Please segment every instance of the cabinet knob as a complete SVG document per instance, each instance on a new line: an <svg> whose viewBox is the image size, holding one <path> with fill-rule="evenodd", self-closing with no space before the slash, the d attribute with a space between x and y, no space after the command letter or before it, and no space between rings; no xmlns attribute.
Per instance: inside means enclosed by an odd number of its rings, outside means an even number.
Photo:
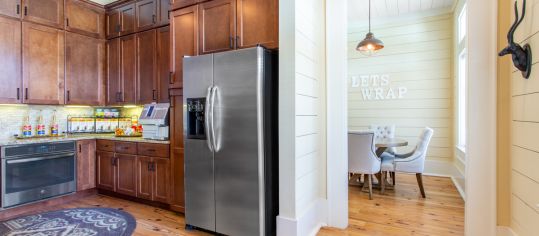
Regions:
<svg viewBox="0 0 539 236"><path fill-rule="evenodd" d="M28 8L26 5L24 8L24 15L27 16L28 14Z"/></svg>
<svg viewBox="0 0 539 236"><path fill-rule="evenodd" d="M19 15L20 13L20 4L17 4L16 7L16 14Z"/></svg>

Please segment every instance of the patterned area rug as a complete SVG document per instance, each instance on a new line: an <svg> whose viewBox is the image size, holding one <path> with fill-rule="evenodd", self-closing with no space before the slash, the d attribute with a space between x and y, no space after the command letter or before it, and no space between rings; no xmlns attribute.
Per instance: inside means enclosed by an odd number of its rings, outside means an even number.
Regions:
<svg viewBox="0 0 539 236"><path fill-rule="evenodd" d="M17 218L6 221L0 223L0 235L11 236L82 236L130 236L133 232L136 226L136 222L133 216L126 212L109 208L76 208L72 209L67 209L36 214Z"/></svg>

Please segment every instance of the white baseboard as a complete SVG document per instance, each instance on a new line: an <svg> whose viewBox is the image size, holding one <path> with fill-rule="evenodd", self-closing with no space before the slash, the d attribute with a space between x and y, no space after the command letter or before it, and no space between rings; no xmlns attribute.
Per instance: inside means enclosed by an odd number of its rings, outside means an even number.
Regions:
<svg viewBox="0 0 539 236"><path fill-rule="evenodd" d="M277 216L277 236L314 236L317 234L321 227L325 226L327 218L328 208L327 199L318 199L312 204L309 209L296 219L288 218L287 217Z"/></svg>
<svg viewBox="0 0 539 236"><path fill-rule="evenodd" d="M424 175L436 176L447 177L462 177L461 173L460 172L455 166L452 162L448 161L438 160L430 160L426 159L425 164Z"/></svg>
<svg viewBox="0 0 539 236"><path fill-rule="evenodd" d="M497 226L497 236L518 236L510 227L502 226Z"/></svg>
<svg viewBox="0 0 539 236"><path fill-rule="evenodd" d="M461 197L464 201L466 200L465 191L464 192L465 187L464 187L462 182L458 179L455 177L451 177L451 179L453 183L456 187Z"/></svg>

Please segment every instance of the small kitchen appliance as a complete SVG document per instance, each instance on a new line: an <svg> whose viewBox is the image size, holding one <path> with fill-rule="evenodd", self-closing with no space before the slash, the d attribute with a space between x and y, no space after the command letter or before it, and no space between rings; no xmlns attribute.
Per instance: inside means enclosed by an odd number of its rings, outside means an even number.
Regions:
<svg viewBox="0 0 539 236"><path fill-rule="evenodd" d="M169 113L170 103L153 103L151 104L146 104L143 109L139 118L139 124L141 124L143 129L142 134L143 139L163 140L169 140Z"/></svg>

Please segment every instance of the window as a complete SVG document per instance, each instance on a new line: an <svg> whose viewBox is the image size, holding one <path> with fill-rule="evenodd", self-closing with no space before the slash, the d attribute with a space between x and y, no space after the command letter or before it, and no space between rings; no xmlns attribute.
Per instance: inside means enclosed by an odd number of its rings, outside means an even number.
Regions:
<svg viewBox="0 0 539 236"><path fill-rule="evenodd" d="M457 60L457 95L458 97L457 108L458 115L457 120L458 134L457 146L461 151L465 152L466 146L466 137L467 129L466 131L467 103L467 58L466 31L467 19L466 6L464 6L459 14L457 25L458 39L456 43L458 56Z"/></svg>

